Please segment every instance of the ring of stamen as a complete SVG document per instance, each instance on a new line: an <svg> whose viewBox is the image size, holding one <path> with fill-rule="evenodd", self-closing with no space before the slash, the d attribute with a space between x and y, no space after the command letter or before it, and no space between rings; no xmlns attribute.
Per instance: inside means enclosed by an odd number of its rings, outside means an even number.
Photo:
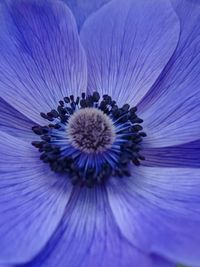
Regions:
<svg viewBox="0 0 200 267"><path fill-rule="evenodd" d="M41 154L40 159L44 162L49 164L52 171L63 174L67 174L73 184L85 185L91 187L97 184L102 184L111 176L129 176L129 166L131 162L136 166L140 165L140 161L145 159L141 154L141 144L142 140L146 135L142 130L141 123L144 121L136 116L137 108L124 104L120 109L109 95L103 95L101 102L99 92L95 92L91 95L86 96L85 93L75 99L73 95L66 97L59 102L59 106L47 113L41 113L42 118L48 120L50 124L43 126L36 126L32 127L33 132L41 137L41 141L33 141L32 144L37 148Z"/></svg>

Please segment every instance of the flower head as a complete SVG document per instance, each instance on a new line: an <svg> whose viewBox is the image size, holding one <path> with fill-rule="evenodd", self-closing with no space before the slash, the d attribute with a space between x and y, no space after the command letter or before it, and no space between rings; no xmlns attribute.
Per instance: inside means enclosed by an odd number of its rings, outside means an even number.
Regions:
<svg viewBox="0 0 200 267"><path fill-rule="evenodd" d="M200 263L200 256L198 247L200 242L199 227L200 220L199 139L200 106L199 73L200 69L199 36L200 5L195 1L153 1L113 0L106 4L86 20L79 33L73 15L66 5L59 1L47 0L5 0L0 5L0 104L0 174L0 264L28 267L92 267L130 267L134 266L149 267L174 266L175 261L197 267Z"/></svg>
<svg viewBox="0 0 200 267"><path fill-rule="evenodd" d="M64 174L68 174L73 184L86 185L90 187L96 184L102 184L111 176L130 176L129 167L131 162L136 165L140 165L140 160L144 160L144 157L140 154L142 138L147 135L140 130L144 129L138 123L144 122L136 114L137 107L130 108L129 104L125 104L120 109L109 95L103 95L103 100L99 102L100 96L98 92L94 92L93 94L86 97L85 93L82 93L82 98L78 97L75 99L73 95L69 97L64 97L64 99L59 101L59 105L56 110L52 110L46 114L41 112L42 117L51 123L46 126L34 126L32 129L34 133L41 136L41 141L33 141L32 145L39 149L39 152L42 152L40 159L50 164L51 170Z"/></svg>

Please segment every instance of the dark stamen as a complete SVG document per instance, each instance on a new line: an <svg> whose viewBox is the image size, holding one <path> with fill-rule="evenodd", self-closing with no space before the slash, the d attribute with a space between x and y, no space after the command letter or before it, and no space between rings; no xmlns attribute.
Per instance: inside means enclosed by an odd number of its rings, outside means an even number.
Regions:
<svg viewBox="0 0 200 267"><path fill-rule="evenodd" d="M36 147L41 154L40 159L44 162L49 164L52 171L67 174L73 184L85 185L92 188L95 184L102 184L111 176L130 176L129 167L131 162L138 167L145 158L141 153L141 143L146 134L140 124L144 121L136 115L137 107L130 107L130 105L125 103L120 109L114 100L108 95L104 94L101 100L98 92L95 92L91 95L81 94L81 97L76 98L72 95L64 97L64 99L59 101L58 109L53 109L47 113L40 113L41 117L51 122L46 126L37 125L32 127L33 132L41 137L41 141L33 141L32 145Z"/></svg>

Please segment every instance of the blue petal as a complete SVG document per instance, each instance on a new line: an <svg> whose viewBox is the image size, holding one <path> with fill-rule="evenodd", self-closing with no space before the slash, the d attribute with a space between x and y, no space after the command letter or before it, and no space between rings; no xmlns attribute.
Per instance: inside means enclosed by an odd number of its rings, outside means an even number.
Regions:
<svg viewBox="0 0 200 267"><path fill-rule="evenodd" d="M189 167L194 168L200 168L200 140L180 145L168 147L150 147L144 148L143 153L145 157L146 161L143 161L143 165L147 166L162 167L173 167L178 168L182 167L185 168Z"/></svg>
<svg viewBox="0 0 200 267"><path fill-rule="evenodd" d="M102 94L108 93L110 95L122 105L126 102L132 105L136 105L148 91L158 77L174 51L179 37L179 22L170 4L166 1L159 1L155 0L149 1L115 0L110 2L89 18L85 23L81 31L81 39L86 51L88 59L89 91L97 90Z"/></svg>
<svg viewBox="0 0 200 267"><path fill-rule="evenodd" d="M72 0L62 0L67 3L68 6L72 11L75 17L79 29L79 31L85 21L91 14L95 12L108 2L111 0L80 0L76 1Z"/></svg>
<svg viewBox="0 0 200 267"><path fill-rule="evenodd" d="M93 189L81 188L82 189L75 190L66 210L65 218L46 248L33 262L24 266L29 267L64 267L68 266L73 267L126 267L132 266L149 267L171 267L172 265L167 263L163 260L145 255L130 245L120 234L113 218L112 213L109 207L107 196L104 188ZM157 265L157 263L163 263L163 265Z"/></svg>
<svg viewBox="0 0 200 267"><path fill-rule="evenodd" d="M44 122L39 115L40 111L47 112L58 106L57 102L67 95L73 94L77 95L86 90L86 62L84 53L80 44L78 35L74 19L71 13L65 4L58 1L48 0L40 0L42 1L32 0L28 1L24 0L17 0L15 1L4 1L0 8L1 15L0 18L0 63L0 85L1 89L0 96L31 119L37 122Z"/></svg>
<svg viewBox="0 0 200 267"><path fill-rule="evenodd" d="M0 133L0 183L0 259L0 263L7 264L13 264L22 263L32 259L45 245L60 221L71 192L71 186L67 184L67 180L53 174L43 162L38 159L38 152L27 143L1 132Z"/></svg>
<svg viewBox="0 0 200 267"><path fill-rule="evenodd" d="M31 129L34 124L35 126L35 123L34 123L23 115L10 105L1 98L0 99L0 131L2 131L8 134L19 138L25 141L29 141L30 142L36 139L35 135Z"/></svg>
<svg viewBox="0 0 200 267"><path fill-rule="evenodd" d="M175 1L172 2L176 3L175 8L180 19L181 23L181 34L179 43L176 51L157 83L143 100L139 107L140 112L143 119L145 128L148 135L146 141L157 147L162 146L172 146L193 141L199 139L200 127L200 52L200 8L199 1Z"/></svg>
<svg viewBox="0 0 200 267"><path fill-rule="evenodd" d="M181 262L186 265L193 266L200 266L200 255L199 251L200 237L200 169L163 168L143 167L132 169L133 177L117 180L113 178L108 186L108 195L110 204L117 222L123 234L131 243L147 252L156 253L165 257L174 262Z"/></svg>

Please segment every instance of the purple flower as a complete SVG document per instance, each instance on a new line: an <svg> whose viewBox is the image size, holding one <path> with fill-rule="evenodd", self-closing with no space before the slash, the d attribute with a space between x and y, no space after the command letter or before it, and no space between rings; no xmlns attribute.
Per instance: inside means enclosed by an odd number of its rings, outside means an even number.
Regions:
<svg viewBox="0 0 200 267"><path fill-rule="evenodd" d="M200 7L197 1L152 1L114 0L105 5L86 20L79 34L72 14L64 3L51 0L10 0L1 2L0 29L0 132L0 264L20 267L133 267L169 267L178 262L193 266L200 266L200 235L199 231L200 219L200 141L199 137L200 131Z"/></svg>

